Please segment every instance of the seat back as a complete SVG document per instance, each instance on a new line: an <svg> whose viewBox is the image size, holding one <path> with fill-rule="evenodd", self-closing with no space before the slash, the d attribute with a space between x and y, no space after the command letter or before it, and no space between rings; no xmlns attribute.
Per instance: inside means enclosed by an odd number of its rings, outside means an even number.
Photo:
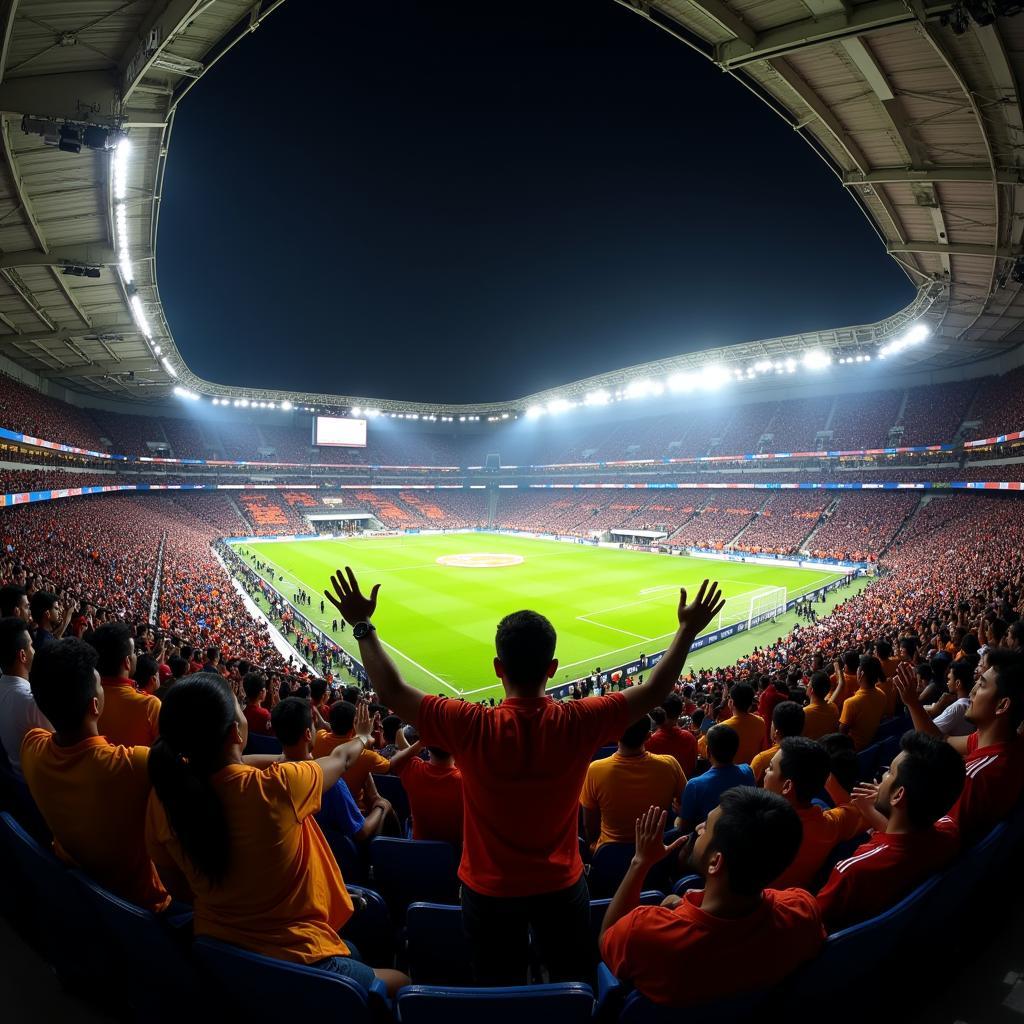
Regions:
<svg viewBox="0 0 1024 1024"><path fill-rule="evenodd" d="M418 901L408 907L405 929L409 974L415 985L437 985L470 986L473 981L469 943L463 928L461 907Z"/></svg>
<svg viewBox="0 0 1024 1024"><path fill-rule="evenodd" d="M356 908L354 914L341 930L343 940L354 944L365 961L372 964L388 964L393 960L396 946L396 929L384 900L378 892L362 886L347 883L346 887Z"/></svg>
<svg viewBox="0 0 1024 1024"><path fill-rule="evenodd" d="M767 994L763 992L741 994L683 1009L661 1006L653 1003L635 990L626 997L618 1017L618 1024L708 1024L737 1024L754 1018L759 1007L767 999Z"/></svg>
<svg viewBox="0 0 1024 1024"><path fill-rule="evenodd" d="M367 866L363 852L351 838L336 830L320 824L321 830L331 849L345 881L364 882L367 878Z"/></svg>
<svg viewBox="0 0 1024 1024"><path fill-rule="evenodd" d="M593 898L607 898L613 896L626 873L635 851L635 846L631 843L604 843L592 855L587 877L588 887ZM672 891L671 863L675 855L671 855L652 867L645 879L644 888L649 890Z"/></svg>
<svg viewBox="0 0 1024 1024"><path fill-rule="evenodd" d="M514 987L478 988L453 988L415 985L402 988L396 998L396 1015L401 1024L436 1024L440 1021L450 1024L520 1024L527 1020L539 1024L590 1024L594 1006L593 990L588 985L577 983L561 983Z"/></svg>
<svg viewBox="0 0 1024 1024"><path fill-rule="evenodd" d="M410 816L410 807L407 794L399 776L373 774L373 780L380 795L391 803L400 822L404 824Z"/></svg>
<svg viewBox="0 0 1024 1024"><path fill-rule="evenodd" d="M275 736L269 735L261 735L250 732L248 736L245 753L250 754L278 754L282 753L282 747L281 743Z"/></svg>
<svg viewBox="0 0 1024 1024"><path fill-rule="evenodd" d="M457 861L454 848L448 843L440 842L377 837L371 841L369 851L371 884L385 899L394 919L399 922L404 919L406 909L413 901L453 904L458 901Z"/></svg>
<svg viewBox="0 0 1024 1024"><path fill-rule="evenodd" d="M244 1020L290 1019L301 1008L302 1015L324 1020L343 1020L348 1024L371 1024L367 992L350 979L316 968L266 957L204 936L197 939L193 945L194 955L212 989L219 994L222 1006L229 1006L233 1017Z"/></svg>

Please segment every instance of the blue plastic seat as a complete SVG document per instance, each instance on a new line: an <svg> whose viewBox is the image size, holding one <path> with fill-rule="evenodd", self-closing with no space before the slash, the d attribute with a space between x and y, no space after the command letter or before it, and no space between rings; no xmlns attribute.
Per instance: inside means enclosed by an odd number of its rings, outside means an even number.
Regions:
<svg viewBox="0 0 1024 1024"><path fill-rule="evenodd" d="M631 843L604 843L592 855L587 880L592 898L605 898L613 896L626 873L635 851L635 846ZM654 865L648 873L644 883L644 889L651 890L670 891L672 887L672 864L677 855L673 854Z"/></svg>
<svg viewBox="0 0 1024 1024"><path fill-rule="evenodd" d="M362 886L346 884L355 908L354 914L341 930L342 938L355 944L363 960L372 965L383 967L391 965L395 950L396 929L384 900L378 892Z"/></svg>
<svg viewBox="0 0 1024 1024"><path fill-rule="evenodd" d="M275 736L254 734L250 732L248 738L245 750L245 754L281 754L283 749L281 743Z"/></svg>
<svg viewBox="0 0 1024 1024"><path fill-rule="evenodd" d="M371 1024L371 997L369 992L350 979L317 968L270 958L206 937L200 937L194 943L193 952L211 987L219 993L222 1006L230 1009L231 1017L251 1021L285 1020L293 1017L297 1011L324 1020L343 1020L348 1024ZM371 991L374 997L387 998L383 983L375 980Z"/></svg>
<svg viewBox="0 0 1024 1024"><path fill-rule="evenodd" d="M561 983L517 987L459 988L414 985L403 988L398 992L395 1006L397 1019L404 1024L436 1024L440 1021L452 1024L589 1024L594 1010L594 996L590 986L579 983Z"/></svg>
<svg viewBox="0 0 1024 1024"><path fill-rule="evenodd" d="M470 986L473 981L469 943L463 928L461 907L427 902L416 902L407 907L405 930L408 972L415 985L443 985Z"/></svg>
<svg viewBox="0 0 1024 1024"><path fill-rule="evenodd" d="M453 904L458 902L457 860L454 848L450 844L441 842L378 837L371 841L369 851L371 884L384 898L396 923L402 921L407 907L414 902Z"/></svg>
<svg viewBox="0 0 1024 1024"><path fill-rule="evenodd" d="M617 744L610 744L602 747L596 751L591 760L594 761L606 758L611 756L617 752L618 748Z"/></svg>
<svg viewBox="0 0 1024 1024"><path fill-rule="evenodd" d="M351 838L334 829L320 825L321 830L330 847L338 865L346 882L366 882L368 869L364 852Z"/></svg>
<svg viewBox="0 0 1024 1024"><path fill-rule="evenodd" d="M393 775L385 775L373 774L373 780L381 797L385 798L391 803L400 822L404 824L410 817L411 813L408 798L400 777Z"/></svg>

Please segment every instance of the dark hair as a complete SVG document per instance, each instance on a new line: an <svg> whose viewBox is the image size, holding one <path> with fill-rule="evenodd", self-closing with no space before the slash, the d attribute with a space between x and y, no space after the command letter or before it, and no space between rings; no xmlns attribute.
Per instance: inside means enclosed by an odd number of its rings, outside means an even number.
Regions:
<svg viewBox="0 0 1024 1024"><path fill-rule="evenodd" d="M669 719L663 706L659 706L652 709L649 715L650 718L656 727L665 723Z"/></svg>
<svg viewBox="0 0 1024 1024"><path fill-rule="evenodd" d="M994 648L987 651L989 668L995 670L995 685L998 699L1008 699L1011 705L1009 715L1010 724L1015 731L1024 719L1024 654L1003 648Z"/></svg>
<svg viewBox="0 0 1024 1024"><path fill-rule="evenodd" d="M311 697L319 704L327 690L327 684L325 680L319 678L313 680L310 685L311 691Z"/></svg>
<svg viewBox="0 0 1024 1024"><path fill-rule="evenodd" d="M434 746L430 746L426 748L430 755L432 760L437 759L442 760L446 760L452 756L449 752L439 747Z"/></svg>
<svg viewBox="0 0 1024 1024"><path fill-rule="evenodd" d="M698 708L691 714L691 719L693 726L699 728L702 724L706 715L702 709Z"/></svg>
<svg viewBox="0 0 1024 1024"><path fill-rule="evenodd" d="M58 732L73 732L80 728L89 710L90 703L96 695L96 652L91 646L77 639L67 638L49 643L35 653L29 679L31 691L37 705Z"/></svg>
<svg viewBox="0 0 1024 1024"><path fill-rule="evenodd" d="M810 680L810 688L812 693L820 699L826 698L831 691L832 687L831 680L827 672L820 670L812 674Z"/></svg>
<svg viewBox="0 0 1024 1024"><path fill-rule="evenodd" d="M965 780L965 764L962 756L941 737L910 731L901 738L900 749L906 756L899 762L894 785L905 789L907 814L911 824L918 828L927 828L950 810L963 791Z"/></svg>
<svg viewBox="0 0 1024 1024"><path fill-rule="evenodd" d="M354 723L356 706L345 701L337 701L330 706L328 718L332 731L337 735L343 735L352 730Z"/></svg>
<svg viewBox="0 0 1024 1024"><path fill-rule="evenodd" d="M387 715L382 721L382 730L384 738L387 743L394 743L396 738L397 731L402 726L402 719L396 715Z"/></svg>
<svg viewBox="0 0 1024 1024"><path fill-rule="evenodd" d="M783 778L793 782L793 789L797 800L803 803L810 802L825 786L831 770L829 754L821 744L808 738L799 736L790 736L783 739L780 745L780 773Z"/></svg>
<svg viewBox="0 0 1024 1024"><path fill-rule="evenodd" d="M205 655L207 663L214 664L216 663L220 656L220 649L214 646L206 647Z"/></svg>
<svg viewBox="0 0 1024 1024"><path fill-rule="evenodd" d="M969 690L973 684L974 678L974 666L967 659L963 659L950 663L947 667L947 672L952 671L954 679Z"/></svg>
<svg viewBox="0 0 1024 1024"><path fill-rule="evenodd" d="M747 683L739 682L732 685L729 692L730 697L736 710L740 712L747 712L753 704L754 698L754 689Z"/></svg>
<svg viewBox="0 0 1024 1024"><path fill-rule="evenodd" d="M251 702L258 698L260 693L267 688L267 682L264 674L257 672L251 672L244 677L242 683L244 692L246 696L247 700Z"/></svg>
<svg viewBox="0 0 1024 1024"><path fill-rule="evenodd" d="M58 598L54 593L40 590L34 593L30 599L30 610L32 619L36 622L40 622L43 615L48 612L57 604Z"/></svg>
<svg viewBox="0 0 1024 1024"><path fill-rule="evenodd" d="M916 636L906 635L899 638L898 644L900 648L906 652L912 658L916 653L920 642Z"/></svg>
<svg viewBox="0 0 1024 1024"><path fill-rule="evenodd" d="M279 702L271 712L271 722L275 735L283 745L293 745L301 739L305 731L312 728L312 712L308 702L294 697L290 697Z"/></svg>
<svg viewBox="0 0 1024 1024"><path fill-rule="evenodd" d="M133 641L131 633L126 623L112 622L98 627L91 635L89 643L98 653L97 669L103 677L120 675L124 659L130 657Z"/></svg>
<svg viewBox="0 0 1024 1024"><path fill-rule="evenodd" d="M805 716L803 708L794 701L782 701L774 707L772 715L772 723L781 737L799 737L804 729Z"/></svg>
<svg viewBox="0 0 1024 1024"><path fill-rule="evenodd" d="M1024 620L1018 619L1009 625L1007 632L1007 636L1015 642L1020 644L1024 639ZM3 613L3 590L0 590L0 613Z"/></svg>
<svg viewBox="0 0 1024 1024"><path fill-rule="evenodd" d="M362 697L362 691L359 686L351 685L346 685L342 691L342 699L350 704L357 705Z"/></svg>
<svg viewBox="0 0 1024 1024"><path fill-rule="evenodd" d="M717 762L724 764L732 763L739 748L740 738L738 733L730 726L719 724L711 727L706 735L708 755Z"/></svg>
<svg viewBox="0 0 1024 1024"><path fill-rule="evenodd" d="M630 725L625 729L620 738L620 743L629 748L637 748L642 746L650 734L651 726L651 720L647 715L643 715L640 719Z"/></svg>
<svg viewBox="0 0 1024 1024"><path fill-rule="evenodd" d="M858 670L863 672L866 680L872 687L885 680L885 675L880 660L873 656L865 655L860 657L858 665Z"/></svg>
<svg viewBox="0 0 1024 1024"><path fill-rule="evenodd" d="M682 714L683 708L683 703L680 697L674 693L670 693L665 699L661 705L668 719L676 719Z"/></svg>
<svg viewBox="0 0 1024 1024"><path fill-rule="evenodd" d="M720 812L715 821L709 847L721 854L727 868L729 888L737 895L754 896L781 874L792 862L801 844L803 831L799 817L791 805L777 794L750 786L738 786L723 793L720 800Z"/></svg>
<svg viewBox="0 0 1024 1024"><path fill-rule="evenodd" d="M15 609L18 607L22 599L26 596L26 592L24 588L13 584L8 584L0 588L0 616L5 617L9 617L14 616Z"/></svg>
<svg viewBox="0 0 1024 1024"><path fill-rule="evenodd" d="M495 641L497 655L503 666L510 682L516 685L528 685L541 681L554 657L556 642L556 632L547 618L534 611L524 610L505 616L498 624Z"/></svg>
<svg viewBox="0 0 1024 1024"><path fill-rule="evenodd" d="M173 656L168 661L168 665L174 679L178 679L183 678L188 668L188 663L184 657Z"/></svg>
<svg viewBox="0 0 1024 1024"><path fill-rule="evenodd" d="M155 658L149 655L140 655L137 659L136 668L133 677L134 680L139 686L147 684L154 675L159 676L159 665Z"/></svg>
<svg viewBox="0 0 1024 1024"><path fill-rule="evenodd" d="M891 643L885 638L880 638L875 645L876 655L881 659L887 659L892 657L893 653L893 648Z"/></svg>
<svg viewBox="0 0 1024 1024"><path fill-rule="evenodd" d="M0 669L5 673L14 666L19 652L28 648L31 643L31 635L26 621L14 616L10 616L0 619Z"/></svg>
<svg viewBox="0 0 1024 1024"><path fill-rule="evenodd" d="M195 673L170 688L161 706L159 721L159 737L151 748L148 760L149 776L157 797L162 803L170 825L184 852L196 870L216 884L227 874L230 855L230 838L223 806L209 778L222 767L224 744L236 722L237 703L227 682L214 673Z"/></svg>
<svg viewBox="0 0 1024 1024"><path fill-rule="evenodd" d="M819 741L829 754L831 773L843 789L850 793L859 779L859 768L856 754L853 747L853 739L848 735L837 732L820 737Z"/></svg>

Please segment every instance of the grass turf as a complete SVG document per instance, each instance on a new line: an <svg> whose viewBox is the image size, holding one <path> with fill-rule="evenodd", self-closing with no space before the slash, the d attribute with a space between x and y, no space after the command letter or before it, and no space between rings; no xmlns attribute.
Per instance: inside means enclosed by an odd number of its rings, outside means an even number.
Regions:
<svg viewBox="0 0 1024 1024"><path fill-rule="evenodd" d="M277 567L273 582L288 600L300 585L314 600L300 611L330 635L335 609L327 602L321 615L318 603L334 569L350 564L366 593L374 582L382 583L375 625L407 680L430 693L461 693L476 700L503 693L491 667L495 626L503 615L521 608L534 608L549 617L558 633L559 668L553 684L587 675L596 665L606 669L664 648L675 628L676 587L687 586L691 598L705 576L718 579L729 602L724 613L726 623L747 617L748 595L772 587L786 587L791 597L818 587L841 575L821 568L799 569L623 551L510 536L466 533L338 540L254 543L238 547L241 554L253 553ZM687 663L694 667L727 664L790 629L795 617L790 615L696 653ZM439 564L438 558L492 553L522 558L519 563L490 569ZM334 635L341 646L358 656L357 646L348 631ZM850 590L842 587L818 613L850 595Z"/></svg>

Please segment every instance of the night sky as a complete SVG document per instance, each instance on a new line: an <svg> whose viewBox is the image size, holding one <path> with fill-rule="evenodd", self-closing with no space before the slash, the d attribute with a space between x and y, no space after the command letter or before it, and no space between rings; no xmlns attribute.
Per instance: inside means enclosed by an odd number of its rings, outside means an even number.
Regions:
<svg viewBox="0 0 1024 1024"><path fill-rule="evenodd" d="M330 5L290 0L196 85L176 116L161 211L158 266L162 297L179 348L196 373L222 383L434 401L501 401L616 367L698 348L882 318L912 299L913 289L825 164L751 93L692 51L611 0L551 0L547 3L488 5L462 0Z"/></svg>

